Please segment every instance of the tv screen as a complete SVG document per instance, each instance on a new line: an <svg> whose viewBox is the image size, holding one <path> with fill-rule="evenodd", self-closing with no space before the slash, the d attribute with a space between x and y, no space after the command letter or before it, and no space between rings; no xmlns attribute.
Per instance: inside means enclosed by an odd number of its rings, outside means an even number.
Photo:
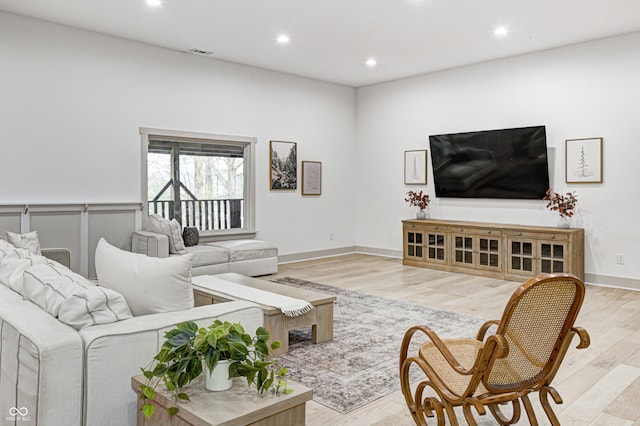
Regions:
<svg viewBox="0 0 640 426"><path fill-rule="evenodd" d="M471 198L528 199L542 199L549 186L549 181L545 126L530 127L437 135L429 136L436 197Z"/></svg>

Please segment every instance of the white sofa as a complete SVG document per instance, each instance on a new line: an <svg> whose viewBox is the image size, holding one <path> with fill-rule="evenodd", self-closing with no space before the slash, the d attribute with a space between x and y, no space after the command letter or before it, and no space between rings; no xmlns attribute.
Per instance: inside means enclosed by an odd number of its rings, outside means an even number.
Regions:
<svg viewBox="0 0 640 426"><path fill-rule="evenodd" d="M76 331L5 285L0 285L0 413L7 418L7 424L32 424L41 426L106 425L136 425L136 395L131 388L131 376L139 374L141 367L147 366L162 344L164 333L176 324L186 321L194 321L204 326L216 319L241 322L250 334L263 324L263 313L255 303L239 301L205 306L174 312L145 315L107 324L89 326Z"/></svg>
<svg viewBox="0 0 640 426"><path fill-rule="evenodd" d="M278 250L276 246L268 242L254 239L236 239L204 243L184 248L186 253L193 255L192 276L218 274L222 273L233 272L249 276L256 276L272 274L277 272L278 262ZM180 254L169 254L169 237L164 234L148 231L135 231L132 235L132 251L154 257L180 256Z"/></svg>

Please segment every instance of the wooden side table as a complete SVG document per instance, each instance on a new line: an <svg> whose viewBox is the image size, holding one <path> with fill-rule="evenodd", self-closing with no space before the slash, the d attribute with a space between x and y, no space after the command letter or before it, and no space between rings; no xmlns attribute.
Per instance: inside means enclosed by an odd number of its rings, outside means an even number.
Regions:
<svg viewBox="0 0 640 426"><path fill-rule="evenodd" d="M132 377L131 384L137 395L138 401L137 426L209 426L213 425L238 426L248 425L271 426L288 425L301 426L305 425L306 404L312 397L312 390L300 384L289 381L287 386L295 391L289 395L266 393L259 397L254 387L249 388L245 378L235 378L233 387L227 391L215 392L207 391L204 387L204 381L202 376L194 380L191 384L184 388L192 401L175 403L170 392L161 384L157 387L154 402L156 406L155 412L151 419L147 419L140 410L144 401L140 399L140 386L145 380L144 376L140 375ZM176 416L171 417L166 413L166 408L175 405L180 409Z"/></svg>

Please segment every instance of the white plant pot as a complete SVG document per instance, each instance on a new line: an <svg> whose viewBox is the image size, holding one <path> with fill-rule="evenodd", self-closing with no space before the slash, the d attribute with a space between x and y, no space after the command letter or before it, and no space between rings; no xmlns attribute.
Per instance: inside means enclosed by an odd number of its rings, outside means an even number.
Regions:
<svg viewBox="0 0 640 426"><path fill-rule="evenodd" d="M223 360L218 362L213 371L209 371L208 367L205 366L204 377L205 375L205 388L210 391L223 391L232 387L233 381L229 376L229 367L232 361L228 360Z"/></svg>

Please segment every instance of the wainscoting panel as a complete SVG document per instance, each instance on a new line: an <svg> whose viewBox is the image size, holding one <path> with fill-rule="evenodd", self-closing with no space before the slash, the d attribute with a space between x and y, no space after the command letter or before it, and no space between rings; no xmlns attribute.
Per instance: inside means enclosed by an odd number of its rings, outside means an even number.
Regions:
<svg viewBox="0 0 640 426"><path fill-rule="evenodd" d="M88 227L89 241L89 263L88 276L92 278L96 277L95 270L95 249L100 238L104 238L112 245L128 251L131 251L131 236L135 228L136 221L135 212L123 210L116 210L112 211L90 211Z"/></svg>
<svg viewBox="0 0 640 426"><path fill-rule="evenodd" d="M30 214L30 230L37 230L41 248L67 248L71 253L71 269L75 271L81 270L81 233L77 231L81 228L81 210L73 211L42 212L33 209Z"/></svg>
<svg viewBox="0 0 640 426"><path fill-rule="evenodd" d="M5 232L7 231L15 233L19 233L21 228L20 223L21 218L19 212L0 212L0 230L2 231L0 234L0 238L5 239Z"/></svg>
<svg viewBox="0 0 640 426"><path fill-rule="evenodd" d="M126 250L131 250L131 235L133 231L141 228L142 203L103 203L101 204L45 204L0 205L0 236L4 237L5 231L25 234L37 229L42 248L68 248L71 253L71 266L74 271L90 278L95 278L95 248L100 238L104 237L113 245Z"/></svg>

